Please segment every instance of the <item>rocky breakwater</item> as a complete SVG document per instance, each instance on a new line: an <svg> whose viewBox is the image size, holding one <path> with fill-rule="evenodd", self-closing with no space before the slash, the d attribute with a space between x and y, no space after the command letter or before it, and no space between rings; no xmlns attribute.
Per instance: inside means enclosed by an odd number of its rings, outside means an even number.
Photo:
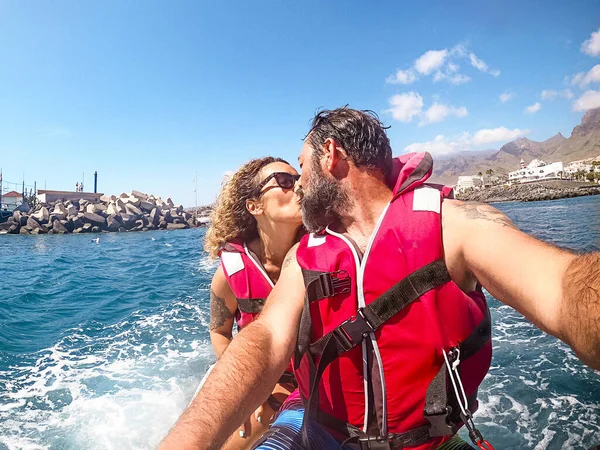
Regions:
<svg viewBox="0 0 600 450"><path fill-rule="evenodd" d="M548 181L524 184L515 184L511 186L496 186L479 190L471 190L457 195L456 198L465 201L474 201L487 203L517 201L525 202L566 198L600 194L600 186L594 183L580 182L564 180L554 180Z"/></svg>
<svg viewBox="0 0 600 450"><path fill-rule="evenodd" d="M142 231L162 229L171 230L198 227L206 224L206 218L185 211L182 205L176 206L169 197L165 202L159 197L135 191L129 194L124 193L119 196L101 196L98 202L92 202L82 199L78 201L59 201L52 203L40 203L27 212L16 210L7 222L0 224L0 234L55 234Z"/></svg>

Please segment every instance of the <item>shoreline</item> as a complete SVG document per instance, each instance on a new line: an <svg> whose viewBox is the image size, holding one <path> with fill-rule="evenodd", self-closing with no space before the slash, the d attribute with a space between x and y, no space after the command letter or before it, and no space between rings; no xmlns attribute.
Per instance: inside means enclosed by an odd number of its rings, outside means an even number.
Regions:
<svg viewBox="0 0 600 450"><path fill-rule="evenodd" d="M552 180L525 184L517 184L510 186L495 186L485 189L471 191L455 195L457 199L463 201L472 201L486 203L517 202L529 202L570 198L593 195L600 195L600 185L593 183L581 182L566 180Z"/></svg>

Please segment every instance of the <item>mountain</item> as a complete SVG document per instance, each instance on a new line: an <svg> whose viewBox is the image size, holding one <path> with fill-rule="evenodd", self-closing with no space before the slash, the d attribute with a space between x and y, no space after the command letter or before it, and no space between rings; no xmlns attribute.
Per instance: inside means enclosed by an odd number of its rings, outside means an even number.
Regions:
<svg viewBox="0 0 600 450"><path fill-rule="evenodd" d="M570 137L566 138L560 133L542 142L533 141L526 138L520 138L506 144L498 150L488 150L473 152L464 152L441 158L434 158L434 170L430 181L447 184L455 184L459 175L475 175L479 172L484 173L491 168L495 174L504 175L519 168L521 157L527 164L533 159L541 159L548 163L560 161L565 163L573 161L597 157L600 155L600 108L586 112L580 124L573 129Z"/></svg>

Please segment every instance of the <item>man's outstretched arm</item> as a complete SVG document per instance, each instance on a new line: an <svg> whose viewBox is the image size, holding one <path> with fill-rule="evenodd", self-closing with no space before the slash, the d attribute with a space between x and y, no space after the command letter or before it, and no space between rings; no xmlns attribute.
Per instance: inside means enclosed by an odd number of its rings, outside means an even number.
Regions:
<svg viewBox="0 0 600 450"><path fill-rule="evenodd" d="M443 204L443 221L444 245L447 255L458 255L452 266L463 266L462 270L471 274L496 298L516 309L537 326L567 343L583 361L591 367L600 370L600 253L580 255L551 246L522 232L501 212L489 205L446 200Z"/></svg>
<svg viewBox="0 0 600 450"><path fill-rule="evenodd" d="M219 449L228 438L266 399L289 363L296 340L296 335L304 300L304 286L301 271L296 261L294 246L283 263L280 279L270 295L258 319L246 327L233 340L221 357L200 391L159 446L159 450L190 450Z"/></svg>

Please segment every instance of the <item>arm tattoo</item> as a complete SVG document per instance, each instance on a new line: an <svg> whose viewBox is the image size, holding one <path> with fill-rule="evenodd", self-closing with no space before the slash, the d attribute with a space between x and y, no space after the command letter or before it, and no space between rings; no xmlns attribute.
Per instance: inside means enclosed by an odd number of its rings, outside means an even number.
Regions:
<svg viewBox="0 0 600 450"><path fill-rule="evenodd" d="M220 327L228 320L232 319L234 315L228 308L224 299L216 295L214 291L211 288L210 293L210 323L209 327L210 331Z"/></svg>
<svg viewBox="0 0 600 450"><path fill-rule="evenodd" d="M296 244L289 250L282 264L281 270L285 269L287 267L294 261L296 256L297 244Z"/></svg>
<svg viewBox="0 0 600 450"><path fill-rule="evenodd" d="M512 228L517 229L514 223L505 215L496 209L484 203L464 203L457 206L465 215L467 219L474 220L485 220L496 223L500 225Z"/></svg>

